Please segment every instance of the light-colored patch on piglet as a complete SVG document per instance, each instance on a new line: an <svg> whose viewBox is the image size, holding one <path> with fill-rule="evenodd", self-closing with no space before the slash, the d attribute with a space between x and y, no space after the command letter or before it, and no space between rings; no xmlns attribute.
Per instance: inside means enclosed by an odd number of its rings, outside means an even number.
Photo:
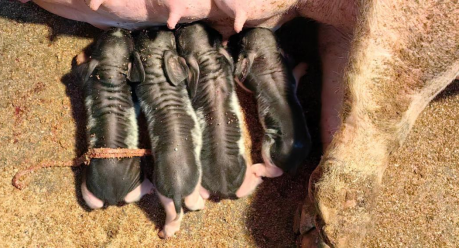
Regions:
<svg viewBox="0 0 460 248"><path fill-rule="evenodd" d="M195 160L199 170L200 180L201 178L202 172L200 156L202 147L202 125L205 123L199 123L201 122L199 121L204 122L204 118L201 110L200 114L200 118L198 118L198 112L199 111L195 112L191 104L188 94L187 90L184 88L182 92L181 92L184 104L185 102L186 104L186 112L192 119L194 123L194 126L192 130L191 130L193 146L194 146L194 152ZM198 181L201 182L201 180Z"/></svg>
<svg viewBox="0 0 460 248"><path fill-rule="evenodd" d="M230 104L231 112L233 112L237 117L240 130L241 133L240 138L238 141L239 153L239 155L243 156L243 158L248 159L250 159L250 156L248 156L247 151L245 144L245 138L243 134L243 128L245 128L245 124L243 121L244 118L242 112L235 90L231 93Z"/></svg>
<svg viewBox="0 0 460 248"><path fill-rule="evenodd" d="M155 122L155 120L152 107L144 102L142 101L141 100L140 105L146 117L149 128L151 130L153 129ZM158 146L159 137L154 135L153 132L149 132L149 134L151 142L151 146L153 149Z"/></svg>
<svg viewBox="0 0 460 248"><path fill-rule="evenodd" d="M127 135L124 141L128 149L134 149L138 148L138 128L136 115L134 107L132 107L127 110L129 125L127 125Z"/></svg>

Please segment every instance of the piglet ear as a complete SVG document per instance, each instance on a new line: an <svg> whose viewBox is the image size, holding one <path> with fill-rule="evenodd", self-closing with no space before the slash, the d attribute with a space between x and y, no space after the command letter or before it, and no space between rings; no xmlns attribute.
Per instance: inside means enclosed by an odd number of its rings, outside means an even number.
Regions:
<svg viewBox="0 0 460 248"><path fill-rule="evenodd" d="M248 53L250 54L245 53L241 53L238 58L238 60L236 63L234 75L242 84L250 72L253 62L255 58L255 54L253 53Z"/></svg>
<svg viewBox="0 0 460 248"><path fill-rule="evenodd" d="M187 58L187 63L189 67L190 73L189 83L188 85L190 93L191 98L194 98L196 94L198 86L199 77L200 71L198 63L194 57L190 56L191 57Z"/></svg>
<svg viewBox="0 0 460 248"><path fill-rule="evenodd" d="M130 68L128 74L128 80L132 82L139 82L143 83L145 80L145 72L139 53L135 51L134 53L133 51L133 60Z"/></svg>
<svg viewBox="0 0 460 248"><path fill-rule="evenodd" d="M89 79L91 75L99 63L99 61L95 59L90 59L90 61L82 64L77 67L76 70L77 73L80 77L84 84L85 83L89 80Z"/></svg>
<svg viewBox="0 0 460 248"><path fill-rule="evenodd" d="M188 78L188 68L186 63L184 59L179 56L172 51L168 50L164 52L163 57L163 66L166 75L172 85L176 86L180 83Z"/></svg>

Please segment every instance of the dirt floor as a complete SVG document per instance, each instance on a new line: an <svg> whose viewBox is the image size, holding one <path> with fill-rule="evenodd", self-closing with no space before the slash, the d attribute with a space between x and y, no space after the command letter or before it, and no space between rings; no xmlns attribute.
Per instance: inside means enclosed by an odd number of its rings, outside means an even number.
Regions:
<svg viewBox="0 0 460 248"><path fill-rule="evenodd" d="M295 247L297 237L292 231L293 213L305 196L307 178L321 158L318 130L320 80L317 59L310 59L309 74L303 78L299 90L314 142L314 149L297 176L266 180L251 199L207 201L205 211L186 213L180 232L173 238L165 241L158 238L157 233L164 221L164 213L154 195L145 196L139 203L91 211L84 205L79 188L81 177L81 168L58 168L41 170L28 179L29 186L21 191L11 186L11 179L17 171L42 160L69 160L85 151L85 114L78 82L71 73L73 57L89 45L100 31L86 24L70 21L45 12L32 3L22 4L16 1L0 0L0 145L0 247L125 247L130 246L165 247ZM381 193L376 201L375 224L365 241L365 247L459 247L458 186L459 162L459 111L458 80L431 103L421 115L403 147L393 156L386 172ZM259 162L260 127L257 123L254 103L248 94L239 92L254 136L254 161ZM308 56L312 50L295 49L299 54ZM282 35L291 31L281 30ZM301 39L289 39L294 43Z"/></svg>

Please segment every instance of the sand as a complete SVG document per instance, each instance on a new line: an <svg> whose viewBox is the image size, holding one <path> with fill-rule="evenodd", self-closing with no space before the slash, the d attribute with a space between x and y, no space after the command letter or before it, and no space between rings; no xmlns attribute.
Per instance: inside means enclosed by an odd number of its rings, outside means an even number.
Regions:
<svg viewBox="0 0 460 248"><path fill-rule="evenodd" d="M299 90L314 143L312 152L297 176L266 180L252 197L238 200L209 200L204 211L185 213L181 231L173 238L163 241L156 236L164 220L164 213L156 196L150 195L143 198L139 203L91 211L84 205L79 187L81 180L81 168L57 168L41 170L27 179L29 186L21 191L11 186L11 180L16 172L42 160L70 160L86 150L85 129L85 114L78 82L71 73L73 58L93 41L100 31L90 25L64 19L46 12L32 3L22 4L16 1L0 0L0 243L0 247L121 247L134 246L157 247L295 247L296 235L292 232L293 214L306 195L306 183L309 175L321 158L318 128L320 79L317 59L312 59L307 76L302 79ZM380 196L377 200L373 226L365 240L365 247L459 247L458 227L458 165L459 137L458 81L450 85L421 115L403 147L393 155L386 171ZM259 162L260 128L257 123L254 102L249 94L239 91L254 138L253 162ZM315 47L313 41L311 49L302 50L299 54L307 56ZM152 160L146 159L146 166ZM311 23L311 31L316 29Z"/></svg>

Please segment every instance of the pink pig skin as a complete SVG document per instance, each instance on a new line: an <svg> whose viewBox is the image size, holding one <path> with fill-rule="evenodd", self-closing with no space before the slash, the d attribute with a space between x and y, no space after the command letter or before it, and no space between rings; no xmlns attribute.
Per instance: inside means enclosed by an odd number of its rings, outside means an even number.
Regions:
<svg viewBox="0 0 460 248"><path fill-rule="evenodd" d="M114 26L133 30L151 26L168 24L171 29L179 22L189 22L205 18L210 14L213 3L208 0L195 1L193 0L171 0L167 1L159 0L155 1L143 0L45 0L33 0L37 5L53 13L66 18L89 23L99 28L104 29Z"/></svg>
<svg viewBox="0 0 460 248"><path fill-rule="evenodd" d="M298 3L294 0L285 1L279 0L267 1L263 0L249 1L245 2L240 0L129 0L32 0L38 5L52 13L66 18L89 23L104 30L110 27L119 27L131 30L141 29L146 27L167 24L169 28L173 29L177 23L186 23L204 19L209 24L223 34L224 40L232 34L241 31L243 26L252 27L258 26L270 28L275 28L298 15L295 7ZM19 0L24 3L29 0Z"/></svg>
<svg viewBox="0 0 460 248"><path fill-rule="evenodd" d="M287 13L289 9L296 5L297 1L293 0L276 0L272 1L260 0L249 1L245 0L215 0L216 5L228 15L234 18L234 27L233 27L236 32L240 32L243 28L247 20L256 20L267 19L271 17Z"/></svg>
<svg viewBox="0 0 460 248"><path fill-rule="evenodd" d="M163 0L153 1L139 0L131 1L109 0L87 0L88 5L93 11L97 11L101 5L114 12L121 17L130 18L136 20L153 21L149 16L154 16L163 22L165 18L167 25L171 30L175 28L176 24L180 21L182 17L189 19L201 18L209 13L211 9L211 1L177 0L169 0L165 1Z"/></svg>

